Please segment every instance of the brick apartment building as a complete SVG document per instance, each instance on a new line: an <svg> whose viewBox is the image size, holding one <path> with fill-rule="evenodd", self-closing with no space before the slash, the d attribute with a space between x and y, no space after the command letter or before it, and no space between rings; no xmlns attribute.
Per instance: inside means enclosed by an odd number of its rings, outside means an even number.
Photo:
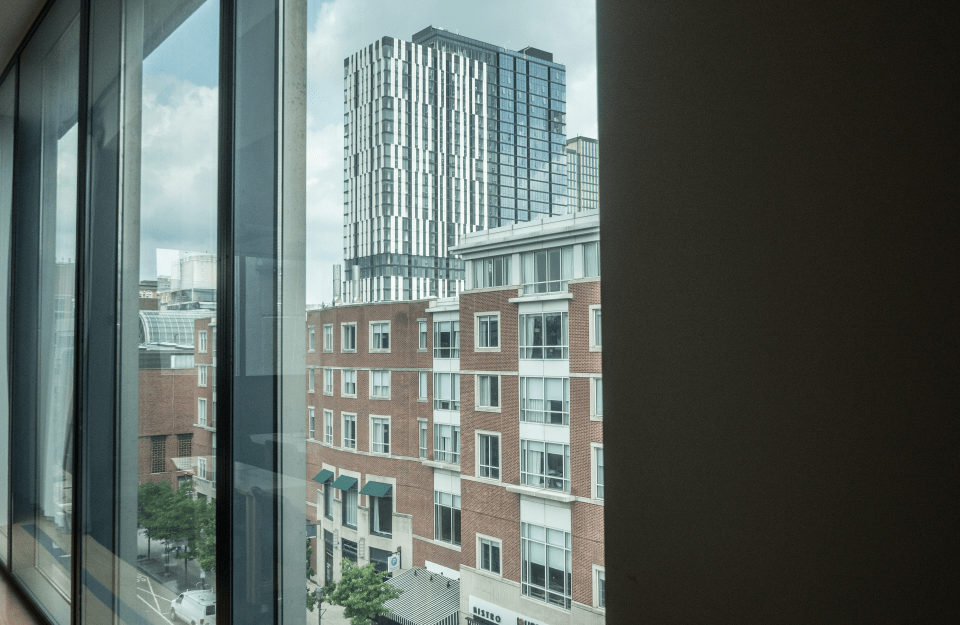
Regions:
<svg viewBox="0 0 960 625"><path fill-rule="evenodd" d="M313 560L321 582L338 579L342 557L386 570L389 554L400 552L402 570L417 566L458 581L460 623L580 624L604 622L603 465L599 233L597 211L585 212L472 233L455 250L466 262L466 288L455 298L340 306L307 312L308 375L307 520L318 525Z"/></svg>

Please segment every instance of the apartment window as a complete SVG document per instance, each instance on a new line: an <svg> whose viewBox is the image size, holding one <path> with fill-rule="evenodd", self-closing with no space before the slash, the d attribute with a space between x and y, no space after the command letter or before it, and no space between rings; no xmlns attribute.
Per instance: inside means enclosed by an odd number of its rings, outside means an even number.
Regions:
<svg viewBox="0 0 960 625"><path fill-rule="evenodd" d="M493 257L481 259L473 261L473 288L480 288L509 285L511 283L510 268L511 255Z"/></svg>
<svg viewBox="0 0 960 625"><path fill-rule="evenodd" d="M151 438L151 473L161 473L165 472L165 448L166 436L155 436Z"/></svg>
<svg viewBox="0 0 960 625"><path fill-rule="evenodd" d="M342 551L342 557L347 560L357 563L358 555L358 547L356 542L345 539L341 539Z"/></svg>
<svg viewBox="0 0 960 625"><path fill-rule="evenodd" d="M572 564L571 533L521 522L521 590L523 595L561 607L570 610L572 580Z"/></svg>
<svg viewBox="0 0 960 625"><path fill-rule="evenodd" d="M568 312L548 312L546 313L523 314L519 315L519 342L521 359L569 359L568 338Z"/></svg>
<svg viewBox="0 0 960 625"><path fill-rule="evenodd" d="M315 393L315 368L307 368L308 390L309 393Z"/></svg>
<svg viewBox="0 0 960 625"><path fill-rule="evenodd" d="M520 377L520 395L521 421L559 425L569 425L569 378L546 378Z"/></svg>
<svg viewBox="0 0 960 625"><path fill-rule="evenodd" d="M523 293L528 294L552 292L558 292L566 289L567 281L573 277L573 246L564 246L566 247L522 253L522 267Z"/></svg>
<svg viewBox="0 0 960 625"><path fill-rule="evenodd" d="M192 442L193 434L178 434L178 458L188 458L192 457Z"/></svg>
<svg viewBox="0 0 960 625"><path fill-rule="evenodd" d="M427 458L428 429L426 420L418 420L419 434L419 458Z"/></svg>
<svg viewBox="0 0 960 625"><path fill-rule="evenodd" d="M343 323L341 326L342 333L341 342L341 352L356 352L356 323Z"/></svg>
<svg viewBox="0 0 960 625"><path fill-rule="evenodd" d="M308 438L311 440L315 438L315 407L308 407Z"/></svg>
<svg viewBox="0 0 960 625"><path fill-rule="evenodd" d="M593 564L594 580L594 606L600 608L605 608L605 568Z"/></svg>
<svg viewBox="0 0 960 625"><path fill-rule="evenodd" d="M332 346L333 336L333 324L325 324L323 327L323 352L332 352L333 350Z"/></svg>
<svg viewBox="0 0 960 625"><path fill-rule="evenodd" d="M382 371L374 370L370 371L371 385L371 398L390 399L390 371Z"/></svg>
<svg viewBox="0 0 960 625"><path fill-rule="evenodd" d="M459 495L435 491L435 540L460 545L461 541L461 499Z"/></svg>
<svg viewBox="0 0 960 625"><path fill-rule="evenodd" d="M441 462L447 462L455 464L459 464L460 440L460 426L442 424L434 424L434 460Z"/></svg>
<svg viewBox="0 0 960 625"><path fill-rule="evenodd" d="M595 465L594 469L595 483L595 498L600 499L604 499L604 462L603 447L597 446L594 450Z"/></svg>
<svg viewBox="0 0 960 625"><path fill-rule="evenodd" d="M569 445L539 441L521 440L521 483L531 486L569 492L570 488L570 468Z"/></svg>
<svg viewBox="0 0 960 625"><path fill-rule="evenodd" d="M343 525L357 530L358 495L358 491L355 483L350 489L343 492L342 511L341 520ZM348 541L343 541L344 545Z"/></svg>
<svg viewBox="0 0 960 625"><path fill-rule="evenodd" d="M459 358L459 321L442 321L434 323L434 358Z"/></svg>
<svg viewBox="0 0 960 625"><path fill-rule="evenodd" d="M371 322L370 327L370 352L390 352L390 322L381 321L379 322Z"/></svg>
<svg viewBox="0 0 960 625"><path fill-rule="evenodd" d="M333 487L328 483L323 486L324 515L328 520L333 520Z"/></svg>
<svg viewBox="0 0 960 625"><path fill-rule="evenodd" d="M315 326L311 325L312 326L308 326L308 348L309 352L315 352Z"/></svg>
<svg viewBox="0 0 960 625"><path fill-rule="evenodd" d="M603 387L602 378L594 378L593 417L602 418L603 412Z"/></svg>
<svg viewBox="0 0 960 625"><path fill-rule="evenodd" d="M332 420L333 414L331 410L323 410L323 441L328 444L333 444L333 425Z"/></svg>
<svg viewBox="0 0 960 625"><path fill-rule="evenodd" d="M343 430L342 434L343 440L342 447L349 449L356 449L356 414L343 414Z"/></svg>
<svg viewBox="0 0 960 625"><path fill-rule="evenodd" d="M475 329L476 343L475 348L482 350L487 349L499 349L500 345L499 338L499 312L492 314L482 314L475 315Z"/></svg>
<svg viewBox="0 0 960 625"><path fill-rule="evenodd" d="M324 368L323 371L323 393L326 395L333 395L333 369Z"/></svg>
<svg viewBox="0 0 960 625"><path fill-rule="evenodd" d="M356 370L350 369L341 370L342 383L341 396L356 397L356 378L357 374Z"/></svg>
<svg viewBox="0 0 960 625"><path fill-rule="evenodd" d="M477 445L478 450L477 454L478 464L478 477L494 479L500 479L500 436L495 434L489 434L479 433Z"/></svg>
<svg viewBox="0 0 960 625"><path fill-rule="evenodd" d="M428 328L426 320L418 320L419 336L418 349L422 351L427 351L427 338Z"/></svg>
<svg viewBox="0 0 960 625"><path fill-rule="evenodd" d="M584 277L595 277L600 275L600 249L599 242L592 242L583 245L583 255Z"/></svg>
<svg viewBox="0 0 960 625"><path fill-rule="evenodd" d="M494 375L476 375L476 399L478 408L499 408L500 380L500 376Z"/></svg>
<svg viewBox="0 0 960 625"><path fill-rule="evenodd" d="M203 457L198 457L198 472L197 474L198 478L206 480L207 478L207 460Z"/></svg>
<svg viewBox="0 0 960 625"><path fill-rule="evenodd" d="M204 398L198 398L198 410L197 414L198 416L197 423L202 426L207 426L207 400Z"/></svg>
<svg viewBox="0 0 960 625"><path fill-rule="evenodd" d="M428 371L420 371L418 376L419 378L418 390L419 390L418 398L421 400L426 400L428 397Z"/></svg>
<svg viewBox="0 0 960 625"><path fill-rule="evenodd" d="M198 331L198 352L203 353L207 353L207 331Z"/></svg>
<svg viewBox="0 0 960 625"><path fill-rule="evenodd" d="M379 497L370 496L370 533L387 537L392 536L392 526L393 502L392 493L389 491L386 495Z"/></svg>
<svg viewBox="0 0 960 625"><path fill-rule="evenodd" d="M200 364L197 368L198 374L198 387L207 387L207 374L206 367Z"/></svg>
<svg viewBox="0 0 960 625"><path fill-rule="evenodd" d="M390 454L390 422L389 418L377 417L371 417L371 450L376 453Z"/></svg>
<svg viewBox="0 0 960 625"><path fill-rule="evenodd" d="M434 373L434 408L445 410L459 410L459 374L453 373Z"/></svg>
<svg viewBox="0 0 960 625"><path fill-rule="evenodd" d="M478 564L480 569L499 575L501 574L501 552L502 544L500 540L479 536L477 537L478 543L477 547L478 559Z"/></svg>
<svg viewBox="0 0 960 625"><path fill-rule="evenodd" d="M602 341L601 309L600 305L591 305L589 308L589 323L590 351L601 351Z"/></svg>

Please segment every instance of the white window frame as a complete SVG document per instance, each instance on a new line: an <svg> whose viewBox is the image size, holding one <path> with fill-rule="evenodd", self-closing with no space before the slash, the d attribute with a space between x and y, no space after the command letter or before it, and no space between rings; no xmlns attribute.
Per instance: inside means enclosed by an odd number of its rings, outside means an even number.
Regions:
<svg viewBox="0 0 960 625"><path fill-rule="evenodd" d="M323 352L330 353L333 351L333 324L323 324Z"/></svg>
<svg viewBox="0 0 960 625"><path fill-rule="evenodd" d="M434 423L434 448L433 461L459 465L461 460L462 441L461 438L461 429L459 425L451 424ZM438 442L442 439L447 441L446 437L441 437L440 433L444 427L450 428L450 449L440 449ZM443 457L439 457L442 453Z"/></svg>
<svg viewBox="0 0 960 625"><path fill-rule="evenodd" d="M434 410L443 410L460 411L460 387L459 378L460 374L455 372L438 372L434 371L434 378L433 390L434 398ZM450 381L450 398L442 398L438 397L438 390L444 386L437 381L441 379L441 376L451 376ZM445 407L441 406L441 402L449 402L449 406Z"/></svg>
<svg viewBox="0 0 960 625"><path fill-rule="evenodd" d="M207 331L203 330L198 331L198 353L207 353Z"/></svg>
<svg viewBox="0 0 960 625"><path fill-rule="evenodd" d="M418 371L418 402L428 402L430 398L429 382L430 372L428 371Z"/></svg>
<svg viewBox="0 0 960 625"><path fill-rule="evenodd" d="M207 365L198 365L198 387L207 387Z"/></svg>
<svg viewBox="0 0 960 625"><path fill-rule="evenodd" d="M368 339L369 353L391 353L392 345L392 333L391 322L388 320L379 320L375 321L370 321L368 325ZM386 348L374 347L375 326L386 324L386 332L388 345Z"/></svg>
<svg viewBox="0 0 960 625"><path fill-rule="evenodd" d="M434 489L434 541L460 546L462 543L463 527L462 516L462 500L461 496ZM437 523L437 507L449 508L451 511L451 541L446 541L441 537L440 528ZM461 533L460 540L456 540L453 531L453 525L452 517L455 510L460 512L461 524L460 522ZM444 496L449 497L451 502L450 504L443 503Z"/></svg>
<svg viewBox="0 0 960 625"><path fill-rule="evenodd" d="M417 320L418 322L418 352L427 352L429 345L429 324L427 319L422 318ZM421 338L423 339L422 344L421 343Z"/></svg>
<svg viewBox="0 0 960 625"><path fill-rule="evenodd" d="M500 311L490 311L486 312L474 312L474 350L477 352L487 352L496 353L501 351L502 340L502 324ZM480 330L481 318L495 317L497 325L497 346L480 346L480 338L481 334Z"/></svg>
<svg viewBox="0 0 960 625"><path fill-rule="evenodd" d="M503 574L503 541L498 538L480 533L476 533L476 570L484 574L497 577L502 578ZM492 543L496 543L499 550L499 560L498 564L499 572L494 572L482 567L482 539Z"/></svg>
<svg viewBox="0 0 960 625"><path fill-rule="evenodd" d="M475 439L474 454L475 460L474 464L475 468L475 477L484 480L495 482L501 482L503 477L503 441L501 432L481 430L475 430ZM481 476L481 441L481 436L496 437L498 440L499 463L497 467L498 477Z"/></svg>
<svg viewBox="0 0 960 625"><path fill-rule="evenodd" d="M603 456L603 447L602 443L591 443L591 498L603 502L605 493L599 492L602 487L605 491L605 484L601 486L598 483L599 472L598 467L598 454ZM604 458L604 470L605 468L605 456Z"/></svg>
<svg viewBox="0 0 960 625"><path fill-rule="evenodd" d="M427 419L418 419L418 442L419 458L424 459L428 458L429 450L430 433Z"/></svg>
<svg viewBox="0 0 960 625"><path fill-rule="evenodd" d="M308 393L315 393L315 367L307 367L308 387Z"/></svg>
<svg viewBox="0 0 960 625"><path fill-rule="evenodd" d="M324 442L333 446L333 410L323 409L324 427Z"/></svg>
<svg viewBox="0 0 960 625"><path fill-rule="evenodd" d="M315 325L308 325L308 353L314 353L315 351L316 336L315 329Z"/></svg>
<svg viewBox="0 0 960 625"><path fill-rule="evenodd" d="M502 376L498 374L484 373L484 374L474 374L474 386L475 410L479 411L500 413L502 409ZM488 377L496 379L497 391L497 406L484 405L481 401L481 377Z"/></svg>
<svg viewBox="0 0 960 625"><path fill-rule="evenodd" d="M357 353L357 341L358 339L356 331L357 327L357 322L345 322L340 324L341 326L341 353ZM346 341L345 336L347 327L353 327L353 348L345 348Z"/></svg>
<svg viewBox="0 0 960 625"><path fill-rule="evenodd" d="M392 376L390 370L371 369L369 372L369 398L373 400L389 400L391 397L391 386ZM382 377L385 373L386 379L386 394L375 394L374 390L376 386L384 387ZM381 384L375 386L375 378L379 375L381 378Z"/></svg>
<svg viewBox="0 0 960 625"><path fill-rule="evenodd" d="M520 313L518 317L518 333L519 359L524 360L545 360L550 361L569 360L569 336L570 332L569 315L568 311L540 311L538 312ZM559 315L561 319L561 343L556 345L546 345L546 323L544 318L548 315ZM540 345L533 345L533 337L527 336L526 317L541 317L541 337L545 342ZM534 351L540 349L540 355L536 356ZM552 355L548 357L548 353Z"/></svg>
<svg viewBox="0 0 960 625"><path fill-rule="evenodd" d="M592 564L592 576L593 596L592 607L605 611L605 599L604 601L604 605L601 605L600 598L600 581L602 577L604 581L604 600L605 598L605 566L603 566Z"/></svg>
<svg viewBox="0 0 960 625"><path fill-rule="evenodd" d="M207 402L206 398L198 398L197 422L199 426L207 427Z"/></svg>
<svg viewBox="0 0 960 625"><path fill-rule="evenodd" d="M205 457L200 456L198 459L198 466L197 477L200 479L207 480L207 462Z"/></svg>
<svg viewBox="0 0 960 625"><path fill-rule="evenodd" d="M520 439L520 484L533 487L560 492L570 493L572 486L571 446L566 443L529 439ZM549 474L548 463L548 445L557 445L563 447L563 462L564 474L560 476L553 476ZM527 464L529 460L529 450L524 448L533 445L542 445L543 463L543 472L539 471ZM561 488L557 489L549 484L559 480ZM528 482L528 475L530 480L543 482L541 484Z"/></svg>
<svg viewBox="0 0 960 625"><path fill-rule="evenodd" d="M312 406L308 406L308 440L315 440L316 426L315 407Z"/></svg>
<svg viewBox="0 0 960 625"><path fill-rule="evenodd" d="M433 323L434 338L433 349L434 359L458 359L460 350L460 335L459 320L440 320ZM450 324L450 335L451 345L448 347L439 347L439 340L442 324ZM442 355L445 350L448 355Z"/></svg>
<svg viewBox="0 0 960 625"><path fill-rule="evenodd" d="M602 352L602 344L597 341L596 322L596 317L601 311L601 304L589 305L588 316L589 314L589 352ZM600 339L602 342L602 316L601 319L601 326Z"/></svg>
<svg viewBox="0 0 960 625"><path fill-rule="evenodd" d="M533 523L521 522L521 580L527 579L521 582L521 595L561 609L569 610L572 606L572 579L573 567L572 556L568 570L566 554L572 555L572 537L571 532ZM570 574L571 580L571 587L566 589L562 596L565 601L565 606L560 606L546 598L536 597L531 589L533 585L530 577L523 578L523 569L527 564L523 558L523 553L530 553L533 549L524 550L525 542L533 541L544 546L544 559L547 564L550 560L550 549L559 549L564 553L564 572ZM534 526L542 528L546 531L561 531L565 536L565 543L568 536L571 540L570 547L563 547L548 545L547 542L524 536L524 525L529 527ZM545 580L544 595L550 592L547 588L550 580Z"/></svg>
<svg viewBox="0 0 960 625"><path fill-rule="evenodd" d="M333 396L334 393L333 388L333 369L327 368L323 368L323 375L324 378L323 383L323 394L329 396Z"/></svg>
<svg viewBox="0 0 960 625"><path fill-rule="evenodd" d="M597 410L598 406L597 407L598 394L602 404L603 391L602 390L602 376L590 377L590 408L589 412L591 421L603 421L603 408L601 404L600 411Z"/></svg>
<svg viewBox="0 0 960 625"><path fill-rule="evenodd" d="M523 376L519 378L520 386L519 394L520 398L520 422L543 423L549 425L559 425L568 426L570 419L569 384L571 379L567 377L556 378L551 376L540 377L536 376ZM554 410L547 410L546 385L546 379L560 379L563 388L560 413L561 423L554 423L547 421L547 414L558 412ZM539 400L528 396L530 385L540 380L540 391L543 399ZM538 400L543 405L538 409L535 404ZM535 417L539 414L539 420Z"/></svg>
<svg viewBox="0 0 960 625"><path fill-rule="evenodd" d="M391 452L392 442L392 436L391 417L383 415L375 415L371 414L368 418L368 430L370 439L368 448L372 454L383 455L389 456ZM386 422L387 428L387 435L388 439L385 444L386 450L376 448L377 444L383 447L384 443L376 443L374 435L375 431L375 421Z"/></svg>
<svg viewBox="0 0 960 625"><path fill-rule="evenodd" d="M341 397L353 398L357 397L357 369L341 369ZM354 389L352 393L348 393L346 386L347 382L346 378L348 373L352 373Z"/></svg>
<svg viewBox="0 0 960 625"><path fill-rule="evenodd" d="M341 412L341 446L345 449L350 449L357 450L357 417L356 413ZM354 425L353 432L354 437L352 440L352 445L348 445L347 441L352 439L347 439L346 435L347 431L346 424L348 420L352 420Z"/></svg>

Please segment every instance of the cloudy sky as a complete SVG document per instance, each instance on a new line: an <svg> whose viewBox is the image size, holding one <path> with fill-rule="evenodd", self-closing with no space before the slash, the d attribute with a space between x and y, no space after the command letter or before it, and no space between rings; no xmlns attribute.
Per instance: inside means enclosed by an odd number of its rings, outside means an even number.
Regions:
<svg viewBox="0 0 960 625"><path fill-rule="evenodd" d="M409 41L414 33L431 25L513 50L530 46L553 52L555 61L567 65L567 134L597 137L595 7L591 0L486 0L482 2L354 0L308 0L307 237L307 303L315 304L332 300L332 265L342 262L343 58L385 35ZM210 0L144 62L143 164L141 277L151 279L157 274L156 249L162 248L215 252L217 70L215 33L218 7L216 0Z"/></svg>

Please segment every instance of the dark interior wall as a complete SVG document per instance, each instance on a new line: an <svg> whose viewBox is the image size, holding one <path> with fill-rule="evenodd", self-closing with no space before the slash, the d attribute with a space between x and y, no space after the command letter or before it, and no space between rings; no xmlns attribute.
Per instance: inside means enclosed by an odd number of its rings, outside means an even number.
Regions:
<svg viewBox="0 0 960 625"><path fill-rule="evenodd" d="M960 246L956 22L944 11L914 3L775 3L762 0L716 3L598 0L602 274L617 277L617 288L605 289L607 404L607 580L610 623L829 622L912 622L938 615L955 589L947 568L957 544L955 472L958 395L958 256Z"/></svg>

